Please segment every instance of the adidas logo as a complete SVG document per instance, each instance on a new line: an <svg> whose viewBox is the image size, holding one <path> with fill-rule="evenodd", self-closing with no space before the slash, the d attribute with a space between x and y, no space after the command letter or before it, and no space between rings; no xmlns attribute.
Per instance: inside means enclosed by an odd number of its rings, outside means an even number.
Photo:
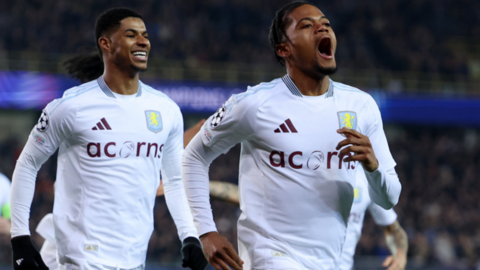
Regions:
<svg viewBox="0 0 480 270"><path fill-rule="evenodd" d="M93 127L92 130L103 130L108 129L106 130L111 130L111 128L105 118L102 118L101 121L96 124L97 125Z"/></svg>
<svg viewBox="0 0 480 270"><path fill-rule="evenodd" d="M284 124L283 122L278 128L273 131L276 133L294 133L298 133L298 132L294 126L290 119L286 119Z"/></svg>
<svg viewBox="0 0 480 270"><path fill-rule="evenodd" d="M17 260L16 259L16 263L20 266L22 262L24 259L22 258Z"/></svg>

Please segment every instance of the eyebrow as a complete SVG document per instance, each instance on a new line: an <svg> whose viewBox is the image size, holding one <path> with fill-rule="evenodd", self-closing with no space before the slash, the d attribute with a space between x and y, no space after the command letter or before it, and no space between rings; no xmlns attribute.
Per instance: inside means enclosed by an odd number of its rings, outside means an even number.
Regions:
<svg viewBox="0 0 480 270"><path fill-rule="evenodd" d="M127 29L123 32L126 32L130 31L136 34L138 33L138 31L134 29ZM142 32L142 34L149 34L147 33L149 32L146 31Z"/></svg>
<svg viewBox="0 0 480 270"><path fill-rule="evenodd" d="M314 20L313 18L309 17L304 17L306 18L302 18L297 24L297 25L301 22L305 20L307 20L313 22ZM320 20L323 19L327 19L327 18L326 16L322 16L321 15Z"/></svg>

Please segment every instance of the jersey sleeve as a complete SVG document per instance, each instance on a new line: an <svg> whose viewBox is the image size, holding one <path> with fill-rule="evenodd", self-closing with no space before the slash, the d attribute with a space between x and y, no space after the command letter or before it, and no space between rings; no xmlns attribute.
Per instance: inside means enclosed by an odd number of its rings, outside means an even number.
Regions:
<svg viewBox="0 0 480 270"><path fill-rule="evenodd" d="M11 233L12 237L30 234L29 223L30 208L33 198L35 187L36 175L41 166L72 133L74 129L76 111L76 107L70 104L63 99L57 99L50 103L43 111L37 123L30 133L27 142L18 159L15 167L12 179L11 204L11 216L12 224Z"/></svg>
<svg viewBox="0 0 480 270"><path fill-rule="evenodd" d="M211 116L207 120L202 128L203 137L202 138L204 145L215 151L225 153L232 147L245 139L252 134L255 127L256 110L252 109L255 107L256 103L247 90L247 92L236 95L232 95L226 103Z"/></svg>
<svg viewBox="0 0 480 270"><path fill-rule="evenodd" d="M192 140L187 147L183 156L182 167L183 178L188 200L194 219L195 225L200 236L209 232L217 231L213 218L209 197L209 177L208 172L211 162L222 153L226 153L230 148L236 144L245 140L252 135L255 127L257 107L256 100L248 97L248 91L242 94L232 96L220 109L207 120L201 130Z"/></svg>
<svg viewBox="0 0 480 270"><path fill-rule="evenodd" d="M169 135L164 147L162 165L162 177L164 188L166 202L170 213L176 225L178 234L181 241L188 237L198 237L195 227L193 223L193 219L187 200L181 174L181 161L183 153L183 119L180 110L177 108L175 119L173 119L174 126Z"/></svg>
<svg viewBox="0 0 480 270"><path fill-rule="evenodd" d="M401 185L394 168L396 164L391 154L383 128L382 118L378 106L373 98L369 97L365 108L367 112L366 116L366 120L365 134L369 139L372 145L374 152L379 164L379 166L377 170L373 172L364 171L369 183L369 191L371 200L385 209L391 209L398 201L401 190Z"/></svg>
<svg viewBox="0 0 480 270"><path fill-rule="evenodd" d="M387 210L374 203L370 203L368 210L372 216L374 220L375 223L380 226L388 226L394 223L397 219L397 215L393 208Z"/></svg>

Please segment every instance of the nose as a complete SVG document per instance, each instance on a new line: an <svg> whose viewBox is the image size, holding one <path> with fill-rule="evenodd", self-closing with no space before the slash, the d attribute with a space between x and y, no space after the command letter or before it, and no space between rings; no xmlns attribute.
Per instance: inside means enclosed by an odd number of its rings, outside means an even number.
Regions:
<svg viewBox="0 0 480 270"><path fill-rule="evenodd" d="M329 31L328 27L323 23L319 23L321 24L318 24L317 33L323 32L328 33Z"/></svg>
<svg viewBox="0 0 480 270"><path fill-rule="evenodd" d="M137 42L136 42L138 46L145 47L147 47L149 44L149 40L143 36L141 35L140 34L138 39L137 37Z"/></svg>

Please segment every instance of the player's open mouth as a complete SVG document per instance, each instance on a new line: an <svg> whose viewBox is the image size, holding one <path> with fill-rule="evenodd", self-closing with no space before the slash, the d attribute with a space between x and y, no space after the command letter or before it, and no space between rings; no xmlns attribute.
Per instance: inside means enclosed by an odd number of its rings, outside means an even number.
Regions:
<svg viewBox="0 0 480 270"><path fill-rule="evenodd" d="M331 43L331 38L327 36L326 36L322 38L319 44L318 49L319 52L322 57L328 59L332 59L333 57L333 55Z"/></svg>
<svg viewBox="0 0 480 270"><path fill-rule="evenodd" d="M145 51L135 51L131 53L134 55L134 58L142 61L146 61L147 59L147 52Z"/></svg>

